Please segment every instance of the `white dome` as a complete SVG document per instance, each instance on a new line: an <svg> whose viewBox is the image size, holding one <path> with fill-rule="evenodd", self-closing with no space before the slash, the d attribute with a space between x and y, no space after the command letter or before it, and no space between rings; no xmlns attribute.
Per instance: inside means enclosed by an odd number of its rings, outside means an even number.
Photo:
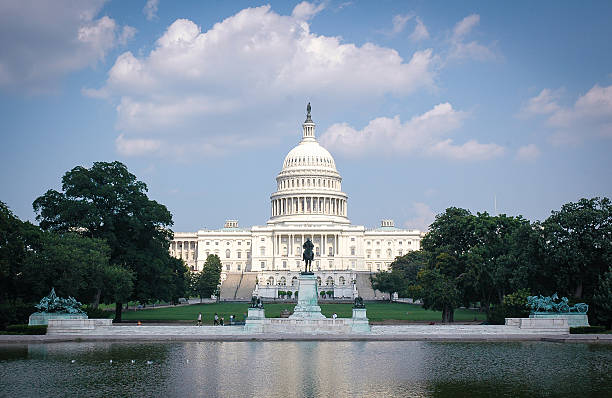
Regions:
<svg viewBox="0 0 612 398"><path fill-rule="evenodd" d="M324 168L336 172L336 168L334 160L331 154L315 140L303 140L287 154L283 163L282 171L298 168L313 168L311 167Z"/></svg>

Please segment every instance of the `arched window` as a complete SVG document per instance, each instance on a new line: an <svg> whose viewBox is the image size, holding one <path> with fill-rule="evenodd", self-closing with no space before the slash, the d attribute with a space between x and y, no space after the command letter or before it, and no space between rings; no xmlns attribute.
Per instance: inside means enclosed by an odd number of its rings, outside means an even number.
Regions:
<svg viewBox="0 0 612 398"><path fill-rule="evenodd" d="M326 280L326 286L333 286L334 284L333 278L330 275Z"/></svg>
<svg viewBox="0 0 612 398"><path fill-rule="evenodd" d="M317 285L320 286L321 286L321 284L322 282L320 277L318 275L317 277Z"/></svg>
<svg viewBox="0 0 612 398"><path fill-rule="evenodd" d="M268 278L267 285L272 286L270 285L274 285L274 279L272 276Z"/></svg>
<svg viewBox="0 0 612 398"><path fill-rule="evenodd" d="M392 251L393 250L389 249L387 251L387 257L392 257Z"/></svg>
<svg viewBox="0 0 612 398"><path fill-rule="evenodd" d="M281 286L286 286L286 281L285 277L281 277L278 284Z"/></svg>
<svg viewBox="0 0 612 398"><path fill-rule="evenodd" d="M230 258L230 251L228 248L225 253L226 254L226 258Z"/></svg>
<svg viewBox="0 0 612 398"><path fill-rule="evenodd" d="M315 252L316 256L320 256L320 249L317 245L315 248Z"/></svg>
<svg viewBox="0 0 612 398"><path fill-rule="evenodd" d="M298 277L294 276L291 281L291 286L296 286L297 282L297 278Z"/></svg>
<svg viewBox="0 0 612 398"><path fill-rule="evenodd" d="M340 275L339 280L340 285L345 285L345 279L342 275L341 277Z"/></svg>

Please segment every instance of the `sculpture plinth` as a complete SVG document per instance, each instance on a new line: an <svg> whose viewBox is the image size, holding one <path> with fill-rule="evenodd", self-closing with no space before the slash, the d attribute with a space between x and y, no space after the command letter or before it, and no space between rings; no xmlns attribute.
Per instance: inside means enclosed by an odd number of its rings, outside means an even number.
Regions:
<svg viewBox="0 0 612 398"><path fill-rule="evenodd" d="M294 313L288 319L327 319L321 312L321 308L318 304L318 295L317 280L314 274L303 273L298 276L299 287L298 302L294 309Z"/></svg>

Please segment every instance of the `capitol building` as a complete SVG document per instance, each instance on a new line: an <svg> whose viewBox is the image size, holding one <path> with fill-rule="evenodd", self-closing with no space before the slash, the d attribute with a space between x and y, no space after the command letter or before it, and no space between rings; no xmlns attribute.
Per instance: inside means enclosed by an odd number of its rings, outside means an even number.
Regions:
<svg viewBox="0 0 612 398"><path fill-rule="evenodd" d="M297 276L303 270L302 245L309 238L314 245L315 257L312 264L321 291L332 291L335 298L353 298L359 295L366 299L381 298L380 292L372 291L369 276L373 273L388 269L394 258L420 248L421 231L395 228L393 220L385 219L378 228L368 229L361 225L352 225L348 217L348 196L342 189L342 179L331 154L317 142L309 103L301 141L285 156L280 173L276 177L277 189L270 197L270 218L265 225L240 228L237 220L228 220L221 229L202 229L192 233L176 232L170 247L171 255L183 259L192 271L201 270L208 255L217 254L222 262L222 274L221 299L249 299L253 295L268 298L277 298L279 291L297 291Z"/></svg>

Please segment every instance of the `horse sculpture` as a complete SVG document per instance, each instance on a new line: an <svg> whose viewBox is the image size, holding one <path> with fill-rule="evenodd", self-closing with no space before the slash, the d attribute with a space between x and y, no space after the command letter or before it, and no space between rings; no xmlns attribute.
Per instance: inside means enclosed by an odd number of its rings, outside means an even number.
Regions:
<svg viewBox="0 0 612 398"><path fill-rule="evenodd" d="M304 273L312 273L312 261L314 258L314 253L313 251L314 245L311 241L309 237L303 245L304 250L303 255L303 259L305 262L305 269Z"/></svg>

